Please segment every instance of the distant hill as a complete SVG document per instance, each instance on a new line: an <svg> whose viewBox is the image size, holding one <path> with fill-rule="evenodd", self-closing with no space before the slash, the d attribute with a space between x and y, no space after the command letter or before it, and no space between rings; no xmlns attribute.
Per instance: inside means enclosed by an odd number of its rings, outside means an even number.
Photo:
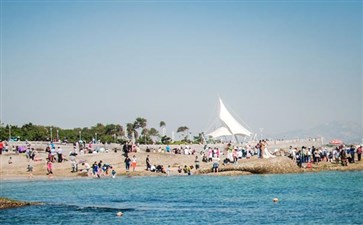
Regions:
<svg viewBox="0 0 363 225"><path fill-rule="evenodd" d="M319 125L310 129L303 129L290 131L272 135L272 137L277 138L289 139L296 138L322 137L324 137L324 142L326 143L333 139L339 139L346 143L355 143L357 144L362 143L363 133L363 129L362 124L351 122L344 122L346 123L338 122L332 122Z"/></svg>

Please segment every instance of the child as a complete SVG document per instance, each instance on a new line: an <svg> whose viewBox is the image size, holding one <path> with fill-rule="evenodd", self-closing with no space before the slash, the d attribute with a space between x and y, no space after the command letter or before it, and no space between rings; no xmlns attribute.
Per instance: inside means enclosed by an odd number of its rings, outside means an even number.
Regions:
<svg viewBox="0 0 363 225"><path fill-rule="evenodd" d="M47 175L52 174L53 174L52 169L52 164L51 160L48 159L47 166Z"/></svg>
<svg viewBox="0 0 363 225"><path fill-rule="evenodd" d="M112 178L115 178L116 172L114 169L112 169L111 174L112 174Z"/></svg>
<svg viewBox="0 0 363 225"><path fill-rule="evenodd" d="M13 162L12 161L12 157L9 157L8 164L12 164Z"/></svg>
<svg viewBox="0 0 363 225"><path fill-rule="evenodd" d="M29 177L33 177L32 173L33 169L34 168L30 165L28 165L27 168L27 172L29 172Z"/></svg>
<svg viewBox="0 0 363 225"><path fill-rule="evenodd" d="M167 176L170 176L170 165L168 165L167 172Z"/></svg>
<svg viewBox="0 0 363 225"><path fill-rule="evenodd" d="M132 161L132 165L131 163L133 169L133 173L135 171L136 165L137 164L136 157L137 156L133 155Z"/></svg>

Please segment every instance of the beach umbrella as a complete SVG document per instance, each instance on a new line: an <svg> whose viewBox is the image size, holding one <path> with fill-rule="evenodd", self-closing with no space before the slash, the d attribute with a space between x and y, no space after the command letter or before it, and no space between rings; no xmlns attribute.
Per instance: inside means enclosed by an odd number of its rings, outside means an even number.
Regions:
<svg viewBox="0 0 363 225"><path fill-rule="evenodd" d="M338 139L334 139L332 140L328 143L335 145L342 145L343 143L343 141Z"/></svg>

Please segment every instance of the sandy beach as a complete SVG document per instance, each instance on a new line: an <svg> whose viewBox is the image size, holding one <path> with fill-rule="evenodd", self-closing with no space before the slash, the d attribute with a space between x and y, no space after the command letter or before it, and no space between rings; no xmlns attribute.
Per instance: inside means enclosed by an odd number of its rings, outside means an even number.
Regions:
<svg viewBox="0 0 363 225"><path fill-rule="evenodd" d="M86 161L91 167L94 162L102 161L102 163L106 163L112 166L115 171L117 176L166 176L166 174L146 171L146 158L148 154L152 165L163 165L165 169L170 165L170 175L187 175L184 173L178 173L178 167L193 166L197 155L200 162L200 169L196 170L195 168L191 169L192 174L227 175L235 175L256 174L289 173L315 172L329 170L363 170L363 161L354 163L344 167L339 164L324 162L319 163L319 165L313 164L311 168L299 168L294 161L287 157L283 156L267 159L260 159L255 156L250 159L240 159L237 164L230 164L222 165L222 161L226 156L222 155L220 164L219 173L211 173L212 162L202 162L202 156L199 152L204 147L201 145L194 145L190 147L196 150L195 155L189 155L169 153L164 152L165 146L153 146L150 152L145 152L146 146L141 146L138 151L129 153L130 158L135 154L137 161L137 165L134 173L131 169L128 173L125 168L124 157L122 153L120 145L104 146L107 151L101 153L79 154L76 157L79 171L86 168L81 164ZM44 150L47 145L41 144L31 144L37 151L34 161L26 158L25 153L21 153L17 154L11 151L3 153L0 157L0 166L1 164L0 176L1 180L18 179L45 179L50 177L47 174L46 159L48 155ZM59 146L63 149L63 155L66 160L61 163L53 162L53 174L50 178L83 178L87 177L85 173L77 172L72 172L72 167L69 158L69 153L74 147L70 144L67 145L56 145L56 149ZM33 166L33 172L30 174L27 170L28 165ZM110 174L100 176L103 177L110 176ZM8 162L11 157L11 164ZM218 147L222 149L223 145Z"/></svg>

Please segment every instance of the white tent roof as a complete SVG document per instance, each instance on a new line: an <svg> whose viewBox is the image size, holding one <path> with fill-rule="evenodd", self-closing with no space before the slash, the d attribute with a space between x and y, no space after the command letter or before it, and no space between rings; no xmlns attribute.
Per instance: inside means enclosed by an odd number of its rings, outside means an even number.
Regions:
<svg viewBox="0 0 363 225"><path fill-rule="evenodd" d="M240 124L229 112L225 106L220 98L219 99L220 104L219 111L219 118L222 122L225 125L208 134L208 135L214 137L214 138L222 136L240 135L245 136L251 136L252 133Z"/></svg>
<svg viewBox="0 0 363 225"><path fill-rule="evenodd" d="M221 99L219 99L220 103L220 111L219 115L220 119L224 122L226 126L229 130L231 134L236 135L250 136L252 133L242 126L229 112L226 108Z"/></svg>
<svg viewBox="0 0 363 225"><path fill-rule="evenodd" d="M212 136L213 138L217 138L223 136L228 136L232 135L226 127L221 127L212 132L208 134L208 136Z"/></svg>

